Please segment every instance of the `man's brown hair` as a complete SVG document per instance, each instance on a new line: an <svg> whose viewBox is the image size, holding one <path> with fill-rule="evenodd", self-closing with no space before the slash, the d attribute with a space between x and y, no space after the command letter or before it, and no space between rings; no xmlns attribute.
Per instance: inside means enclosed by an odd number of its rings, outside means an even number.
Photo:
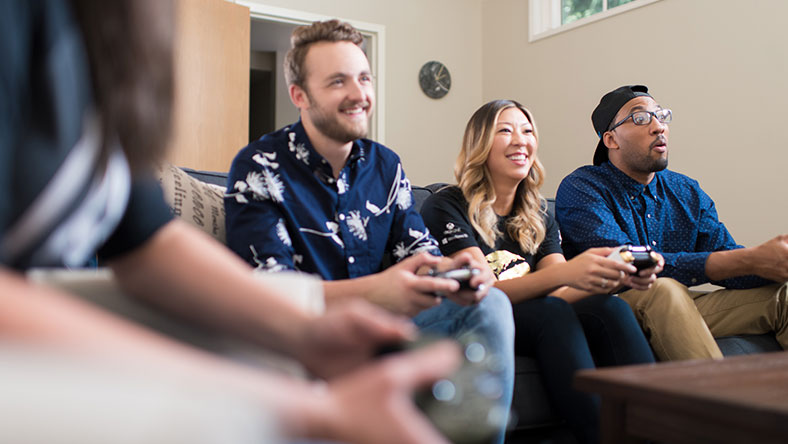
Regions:
<svg viewBox="0 0 788 444"><path fill-rule="evenodd" d="M349 41L363 49L363 37L361 33L348 23L334 19L329 21L315 22L310 25L299 26L293 32L291 39L291 48L287 53L284 60L284 73L288 85L296 85L306 90L304 83L306 76L304 65L306 55L311 45L320 42L332 42Z"/></svg>

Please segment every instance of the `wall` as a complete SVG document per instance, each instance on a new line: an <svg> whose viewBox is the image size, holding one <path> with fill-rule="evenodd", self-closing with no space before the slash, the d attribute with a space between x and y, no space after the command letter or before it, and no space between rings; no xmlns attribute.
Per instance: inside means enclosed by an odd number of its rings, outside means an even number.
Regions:
<svg viewBox="0 0 788 444"><path fill-rule="evenodd" d="M377 103L385 107L385 144L401 155L407 175L415 185L438 181L453 181L453 163L457 153L465 123L482 98L481 40L481 0L405 0L395 1L313 0L261 0L257 3L316 14L378 24L385 26L386 88L386 103ZM433 59L443 61L452 72L452 88L449 94L440 100L433 100L423 94L418 85L418 71L422 64Z"/></svg>
<svg viewBox="0 0 788 444"><path fill-rule="evenodd" d="M717 0L664 0L528 44L528 2L524 0L483 0L483 99L515 98L534 111L540 132L540 156L549 174L543 194L553 196L561 179L578 166L590 163L597 140L590 122L590 114L604 93L624 84L641 83L648 85L657 101L675 111L670 136L670 168L696 178L716 202L718 212L738 242L752 247L779 233L788 233L788 173L788 148L785 136L788 95L788 34L784 25L788 3L782 0L762 0L750 2L721 2Z"/></svg>

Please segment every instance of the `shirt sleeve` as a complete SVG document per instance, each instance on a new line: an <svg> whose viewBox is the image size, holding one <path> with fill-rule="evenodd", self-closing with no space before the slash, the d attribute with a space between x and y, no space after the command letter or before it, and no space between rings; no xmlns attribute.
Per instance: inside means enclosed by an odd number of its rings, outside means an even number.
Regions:
<svg viewBox="0 0 788 444"><path fill-rule="evenodd" d="M152 177L146 177L133 180L129 200L126 210L118 226L98 252L98 256L103 260L108 260L129 252L139 247L146 242L162 227L172 220L172 215L169 207L164 200L161 188L156 180Z"/></svg>
<svg viewBox="0 0 788 444"><path fill-rule="evenodd" d="M533 262L537 264L540 260L549 255L558 253L563 255L563 251L561 247L561 237L558 224L553 216L549 213L544 216L546 231L545 237L540 245Z"/></svg>
<svg viewBox="0 0 788 444"><path fill-rule="evenodd" d="M467 216L467 205L459 189L452 188L443 190L428 197L421 209L421 213L426 225L437 240L440 249L443 254L449 256L465 248L478 247L473 228Z"/></svg>
<svg viewBox="0 0 788 444"><path fill-rule="evenodd" d="M398 262L412 255L422 252L428 252L434 255L440 256L441 252L436 241L425 224L419 212L415 210L413 195L410 183L402 169L401 164L397 167L398 173L394 179L400 183L397 187L397 203L394 207L394 216L386 246L386 251L391 253L395 261Z"/></svg>
<svg viewBox="0 0 788 444"><path fill-rule="evenodd" d="M274 272L297 269L295 262L295 252L282 209L270 200L260 200L255 198L254 187L249 184L254 174L258 174L259 166L251 159L250 149L244 149L234 160L228 176L227 191L225 198L226 226L227 246L256 269Z"/></svg>
<svg viewBox="0 0 788 444"><path fill-rule="evenodd" d="M705 274L705 262L711 252L739 249L745 247L737 244L723 223L719 220L714 201L697 185L697 191L701 204L701 209L698 224L698 236L695 251L709 252L704 255L702 277L704 283L709 281ZM752 288L769 284L774 282L753 275L746 275L718 281L711 281L713 284L732 289ZM675 278L683 283L680 279L684 273L680 259L678 259L674 268L667 270L662 274ZM691 285L696 285L695 281L690 277Z"/></svg>
<svg viewBox="0 0 788 444"><path fill-rule="evenodd" d="M632 239L621 227L615 216L614 212L603 197L602 190L598 189L586 178L578 177L576 172L562 180L556 195L556 218L561 230L563 246L568 260L590 248L605 246L611 247L636 243L637 239Z"/></svg>

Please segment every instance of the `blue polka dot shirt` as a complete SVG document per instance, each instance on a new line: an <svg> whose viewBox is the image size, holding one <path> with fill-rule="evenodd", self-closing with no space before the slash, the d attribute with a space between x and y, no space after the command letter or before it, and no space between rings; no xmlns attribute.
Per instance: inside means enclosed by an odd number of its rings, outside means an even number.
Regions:
<svg viewBox="0 0 788 444"><path fill-rule="evenodd" d="M570 258L589 248L603 246L615 246L627 244L650 246L665 257L665 268L659 276L673 278L687 286L699 285L710 281L705 273L706 259L711 252L741 248L719 220L713 201L700 187L697 181L681 174L667 170L656 173L654 179L647 185L638 183L607 161L599 166L585 166L576 170L564 179L559 187L556 198L556 216L561 230L565 255ZM750 288L771 282L755 276L742 276L712 283L729 288Z"/></svg>

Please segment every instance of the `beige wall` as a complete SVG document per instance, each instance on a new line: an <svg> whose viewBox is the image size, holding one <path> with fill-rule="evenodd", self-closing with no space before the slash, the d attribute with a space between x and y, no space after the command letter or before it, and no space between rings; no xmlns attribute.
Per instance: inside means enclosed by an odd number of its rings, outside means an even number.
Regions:
<svg viewBox="0 0 788 444"><path fill-rule="evenodd" d="M534 112L541 133L540 156L549 174L544 193L553 196L561 179L579 165L590 163L596 141L589 115L603 93L623 84L645 83L658 101L674 110L670 139L670 168L696 178L715 201L720 216L740 244L755 245L779 233L788 233L788 144L785 137L788 126L788 34L785 27L788 5L784 0L761 0L749 2L723 2L716 0L665 0L529 44L528 39L528 9L526 0L483 0L483 100L505 97L520 100Z"/></svg>
<svg viewBox="0 0 788 444"><path fill-rule="evenodd" d="M458 149L465 121L482 100L481 40L481 0L434 0L362 1L350 0L259 0L260 4L328 16L377 24L385 26L386 102L377 106L385 106L385 143L401 155L407 175L415 185L438 181L453 181L452 165ZM452 74L452 88L449 94L440 100L429 99L421 91L418 84L418 72L422 64L434 58L446 64Z"/></svg>

